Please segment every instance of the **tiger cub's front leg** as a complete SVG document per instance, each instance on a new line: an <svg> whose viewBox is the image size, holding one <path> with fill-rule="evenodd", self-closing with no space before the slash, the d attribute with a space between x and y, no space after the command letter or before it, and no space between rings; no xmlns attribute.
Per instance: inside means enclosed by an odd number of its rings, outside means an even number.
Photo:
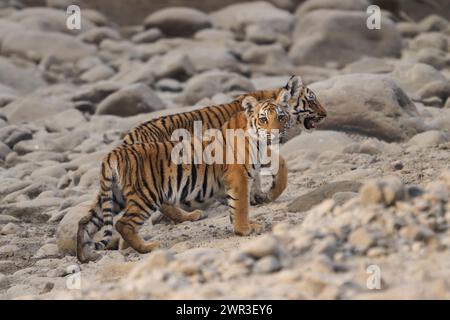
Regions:
<svg viewBox="0 0 450 320"><path fill-rule="evenodd" d="M258 233L261 229L261 225L257 223L250 221L249 216L249 177L247 171L244 166L235 164L229 165L224 175L224 180L228 204L230 208L230 219L233 224L235 233L242 236L247 235L254 231Z"/></svg>

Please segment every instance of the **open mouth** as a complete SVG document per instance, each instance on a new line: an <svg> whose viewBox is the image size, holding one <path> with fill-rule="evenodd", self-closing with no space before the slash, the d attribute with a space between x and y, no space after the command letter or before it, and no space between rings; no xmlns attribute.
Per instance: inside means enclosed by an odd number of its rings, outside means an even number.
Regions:
<svg viewBox="0 0 450 320"><path fill-rule="evenodd" d="M309 130L311 129L315 129L317 124L323 119L319 117L308 117L304 119L304 124L305 128Z"/></svg>

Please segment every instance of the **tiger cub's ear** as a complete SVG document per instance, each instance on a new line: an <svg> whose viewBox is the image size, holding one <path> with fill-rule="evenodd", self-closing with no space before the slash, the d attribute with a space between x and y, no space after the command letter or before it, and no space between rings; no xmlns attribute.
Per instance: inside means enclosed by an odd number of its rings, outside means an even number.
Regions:
<svg viewBox="0 0 450 320"><path fill-rule="evenodd" d="M300 76L297 76L293 75L288 81L284 88L285 90L289 91L290 95L291 95L291 99L297 99L301 93L304 88L304 85L302 80Z"/></svg>
<svg viewBox="0 0 450 320"><path fill-rule="evenodd" d="M248 115L252 114L253 111L255 107L256 107L258 103L257 99L251 96L246 96L242 101L242 106L246 114Z"/></svg>
<svg viewBox="0 0 450 320"><path fill-rule="evenodd" d="M278 95L276 100L278 104L279 103L284 105L289 103L287 102L291 99L291 95L289 91L285 89L282 89Z"/></svg>

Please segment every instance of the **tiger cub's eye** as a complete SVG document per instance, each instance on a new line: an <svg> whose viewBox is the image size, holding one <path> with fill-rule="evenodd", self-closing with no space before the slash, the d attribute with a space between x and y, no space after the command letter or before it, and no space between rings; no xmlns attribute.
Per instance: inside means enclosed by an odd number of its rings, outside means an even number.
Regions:
<svg viewBox="0 0 450 320"><path fill-rule="evenodd" d="M260 116L259 121L262 123L267 123L268 120L267 117L263 117L265 116L261 117Z"/></svg>

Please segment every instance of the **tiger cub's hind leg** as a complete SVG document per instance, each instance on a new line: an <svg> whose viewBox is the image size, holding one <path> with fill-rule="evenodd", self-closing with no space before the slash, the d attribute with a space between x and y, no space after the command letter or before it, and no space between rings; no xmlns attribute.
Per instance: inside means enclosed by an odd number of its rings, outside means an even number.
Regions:
<svg viewBox="0 0 450 320"><path fill-rule="evenodd" d="M163 204L160 209L162 213L170 218L176 222L193 221L195 221L203 219L207 217L207 213L201 210L195 210L191 212L188 212L178 207L173 206L165 204Z"/></svg>
<svg viewBox="0 0 450 320"><path fill-rule="evenodd" d="M159 247L159 242L154 241L150 241L146 242L140 237L138 233L139 229L149 217L153 211L149 212L142 211L141 208L134 204L130 204L126 206L125 211L123 215L116 223L116 228L126 243L127 243L135 250L140 253L147 253L153 251Z"/></svg>

